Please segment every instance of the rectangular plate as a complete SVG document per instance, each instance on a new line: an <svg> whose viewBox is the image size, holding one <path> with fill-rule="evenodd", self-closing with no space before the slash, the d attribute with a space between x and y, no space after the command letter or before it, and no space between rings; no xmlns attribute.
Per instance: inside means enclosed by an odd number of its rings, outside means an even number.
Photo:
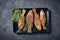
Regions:
<svg viewBox="0 0 60 40"><path fill-rule="evenodd" d="M50 17L49 16L50 15L50 10L48 8L36 8L37 13L39 13L41 9L44 10L46 16L46 27L47 29L46 30L41 30L41 31L39 31L36 28L34 24L32 29L32 33L31 34L35 34L35 33L50 33L51 30L50 30ZM17 22L16 22L15 23L13 22L13 30L15 33L17 33L17 34L29 34L27 32L22 32L18 28ZM32 8L24 8L27 11L26 14L27 14L27 13L30 9L32 9ZM22 10L23 8L16 8L20 10ZM16 9L13 10L13 13ZM25 15L26 16L26 15Z"/></svg>

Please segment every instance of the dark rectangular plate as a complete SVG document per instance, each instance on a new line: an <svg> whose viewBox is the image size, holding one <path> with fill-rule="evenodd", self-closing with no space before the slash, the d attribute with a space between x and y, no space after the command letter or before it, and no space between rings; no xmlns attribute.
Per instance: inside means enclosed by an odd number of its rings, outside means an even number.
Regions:
<svg viewBox="0 0 60 40"><path fill-rule="evenodd" d="M50 33L51 30L50 30L51 29L51 26L50 26L50 10L48 8L36 8L38 14L39 13L41 9L43 9L46 15L46 18L47 20L46 20L46 27L47 29L46 30L41 30L41 31L39 31L36 28L34 24L32 29L32 33L31 34L36 34L36 33ZM18 28L17 22L15 23L13 22L13 31L18 34L28 34L27 32L22 32ZM27 11L26 13L27 14L27 13L30 9L32 9L32 8L24 8ZM22 10L23 8L16 8ZM14 13L14 10L17 10L15 9L13 10ZM25 15L26 16L26 15Z"/></svg>

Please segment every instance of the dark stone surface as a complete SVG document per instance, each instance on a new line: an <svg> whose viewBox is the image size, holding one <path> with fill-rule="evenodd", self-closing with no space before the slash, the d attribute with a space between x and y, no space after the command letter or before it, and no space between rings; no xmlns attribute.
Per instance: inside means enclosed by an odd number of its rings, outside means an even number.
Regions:
<svg viewBox="0 0 60 40"><path fill-rule="evenodd" d="M58 0L0 0L0 40L60 40L60 1ZM13 32L13 23L11 18L13 9L18 8L36 8L34 7L39 8L37 7L42 8L47 8L51 10L51 29L52 29L51 33L45 34L29 34L31 35L28 34L24 34L18 35Z"/></svg>

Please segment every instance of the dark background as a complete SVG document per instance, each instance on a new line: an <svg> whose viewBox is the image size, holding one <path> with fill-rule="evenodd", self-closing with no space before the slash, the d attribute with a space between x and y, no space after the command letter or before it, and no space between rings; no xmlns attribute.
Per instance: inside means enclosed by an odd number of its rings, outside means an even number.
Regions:
<svg viewBox="0 0 60 40"><path fill-rule="evenodd" d="M60 40L60 1L58 0L0 0L0 40ZM47 33L43 34L22 34L18 35L13 32L13 23L11 18L13 9L18 8L36 8L34 7L39 8L48 8L51 12L51 17L50 15L51 19L51 33L45 34Z"/></svg>

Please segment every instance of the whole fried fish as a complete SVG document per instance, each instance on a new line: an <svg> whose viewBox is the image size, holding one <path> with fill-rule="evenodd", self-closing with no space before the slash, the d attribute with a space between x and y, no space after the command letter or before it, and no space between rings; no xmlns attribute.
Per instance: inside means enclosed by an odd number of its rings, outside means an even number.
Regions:
<svg viewBox="0 0 60 40"><path fill-rule="evenodd" d="M22 14L20 14L20 18L18 22L18 29L21 30L23 29L25 23L25 19L24 15L26 12L26 10L24 8L22 11Z"/></svg>
<svg viewBox="0 0 60 40"><path fill-rule="evenodd" d="M32 29L33 23L33 14L32 10L29 10L29 11L26 17L26 22L28 25L28 31L26 32L31 33L32 33Z"/></svg>
<svg viewBox="0 0 60 40"><path fill-rule="evenodd" d="M40 13L40 19L42 23L43 29L46 30L46 25L45 27L46 20L46 16L43 10L41 10Z"/></svg>
<svg viewBox="0 0 60 40"><path fill-rule="evenodd" d="M36 9L33 9L34 15L34 23L37 29L40 30L42 29L41 22L39 16L36 11Z"/></svg>

